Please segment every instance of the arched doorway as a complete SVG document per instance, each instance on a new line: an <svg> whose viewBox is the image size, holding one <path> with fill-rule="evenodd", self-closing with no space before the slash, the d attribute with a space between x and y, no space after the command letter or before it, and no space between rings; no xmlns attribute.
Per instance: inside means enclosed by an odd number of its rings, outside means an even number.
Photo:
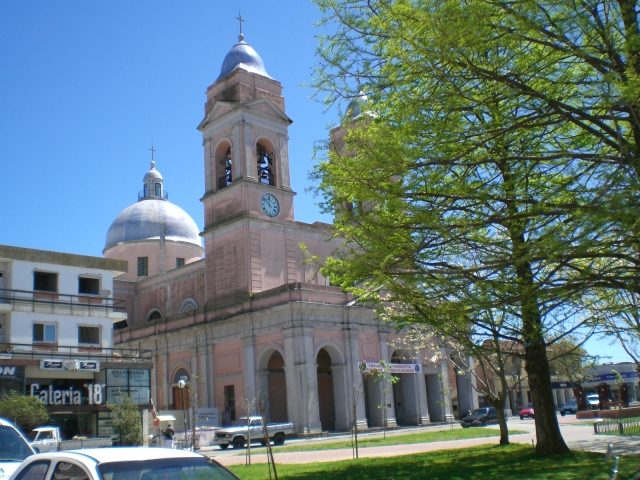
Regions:
<svg viewBox="0 0 640 480"><path fill-rule="evenodd" d="M179 368L175 373L173 377L172 387L173 393L173 408L176 410L181 410L190 408L189 385L187 384L182 390L179 386L179 380L184 379L187 383L189 380L189 373L183 368Z"/></svg>
<svg viewBox="0 0 640 480"><path fill-rule="evenodd" d="M268 369L267 379L268 389L269 413L269 420L272 422L288 422L286 382L284 367L284 360L280 352L274 351L269 358L267 369Z"/></svg>
<svg viewBox="0 0 640 480"><path fill-rule="evenodd" d="M335 403L332 370L331 366L332 364L330 355L323 347L318 353L316 360L317 370L317 376L319 411L321 427L323 431L331 430L335 430L336 420Z"/></svg>

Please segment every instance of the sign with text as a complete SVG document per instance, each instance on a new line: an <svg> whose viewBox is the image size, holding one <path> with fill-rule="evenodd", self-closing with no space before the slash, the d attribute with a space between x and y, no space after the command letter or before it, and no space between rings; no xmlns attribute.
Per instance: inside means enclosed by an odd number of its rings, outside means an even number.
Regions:
<svg viewBox="0 0 640 480"><path fill-rule="evenodd" d="M377 362L359 362L359 369L361 373L381 372L386 371L391 374L410 374L421 373L422 369L420 364L404 364L388 363L384 364Z"/></svg>

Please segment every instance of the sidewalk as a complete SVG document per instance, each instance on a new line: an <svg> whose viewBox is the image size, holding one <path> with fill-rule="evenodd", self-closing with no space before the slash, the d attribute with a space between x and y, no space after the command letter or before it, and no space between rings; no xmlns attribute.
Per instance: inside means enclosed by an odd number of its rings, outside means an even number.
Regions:
<svg viewBox="0 0 640 480"><path fill-rule="evenodd" d="M566 443L570 449L591 451L604 453L609 443L613 443L616 454L640 454L640 437L628 437L604 435L594 435L592 427L581 425L561 425L561 430ZM360 447L358 458L386 457L428 452L449 449L455 449L483 445L499 444L499 437L482 438L425 443L370 447ZM321 462L332 462L352 459L352 449L337 449L305 452L289 452L275 453L274 457L276 464L299 464ZM232 454L234 456L215 456L216 461L226 466L245 464L245 455ZM523 443L531 445L535 438L535 433L530 433L510 435L510 442L515 443ZM258 454L252 452L251 463L267 463L267 456L263 448L257 448ZM516 429L523 429L519 425ZM206 454L214 452L202 452Z"/></svg>

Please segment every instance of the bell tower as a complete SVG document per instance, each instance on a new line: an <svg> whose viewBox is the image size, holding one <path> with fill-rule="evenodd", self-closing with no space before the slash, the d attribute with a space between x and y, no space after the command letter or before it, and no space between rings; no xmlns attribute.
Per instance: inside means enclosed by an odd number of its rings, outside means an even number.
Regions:
<svg viewBox="0 0 640 480"><path fill-rule="evenodd" d="M280 82L270 77L261 58L253 48L246 43L241 32L237 45L233 46L224 59L219 76L206 92L205 115L198 128L203 136L205 175L205 194L201 200L204 205L205 224L204 233L207 268L206 288L208 301L221 301L295 281L287 277L286 258L285 225L293 223L293 192L290 186L288 148L288 127L293 121L285 114L285 103Z"/></svg>

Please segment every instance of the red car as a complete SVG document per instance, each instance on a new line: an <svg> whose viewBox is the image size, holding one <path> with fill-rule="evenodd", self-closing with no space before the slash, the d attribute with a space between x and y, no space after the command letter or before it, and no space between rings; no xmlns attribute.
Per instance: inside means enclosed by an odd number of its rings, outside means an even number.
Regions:
<svg viewBox="0 0 640 480"><path fill-rule="evenodd" d="M534 407L532 403L530 403L524 408L520 410L519 414L521 421L524 417L528 417L533 419L535 418L534 411Z"/></svg>

